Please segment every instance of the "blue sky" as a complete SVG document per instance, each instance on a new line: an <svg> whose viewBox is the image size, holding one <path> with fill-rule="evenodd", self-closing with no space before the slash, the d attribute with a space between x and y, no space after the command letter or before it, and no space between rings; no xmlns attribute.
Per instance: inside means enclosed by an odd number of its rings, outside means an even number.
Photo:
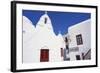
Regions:
<svg viewBox="0 0 100 73"><path fill-rule="evenodd" d="M47 13L51 20L55 34L57 35L59 32L60 31L62 35L63 35L68 32L68 27L69 27L76 24L88 19L91 18L91 14L89 13L83 13L69 12L61 12L47 11ZM28 10L23 10L23 15L30 19L32 21L33 25L37 26L36 25L39 19L45 12L46 11L42 11Z"/></svg>

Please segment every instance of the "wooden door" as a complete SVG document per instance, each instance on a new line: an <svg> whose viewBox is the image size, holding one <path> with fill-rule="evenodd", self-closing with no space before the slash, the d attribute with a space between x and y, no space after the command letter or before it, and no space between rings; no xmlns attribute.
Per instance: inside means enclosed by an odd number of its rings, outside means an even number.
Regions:
<svg viewBox="0 0 100 73"><path fill-rule="evenodd" d="M41 49L40 54L40 62L48 62L49 60L49 49Z"/></svg>

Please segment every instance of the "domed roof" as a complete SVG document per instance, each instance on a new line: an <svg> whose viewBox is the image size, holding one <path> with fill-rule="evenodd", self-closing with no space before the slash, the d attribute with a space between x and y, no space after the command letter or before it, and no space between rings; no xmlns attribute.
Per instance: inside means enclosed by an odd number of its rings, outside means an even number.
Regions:
<svg viewBox="0 0 100 73"><path fill-rule="evenodd" d="M50 19L46 11L45 14L41 16L36 26L37 27L41 27L45 26L49 29L53 30L52 24Z"/></svg>
<svg viewBox="0 0 100 73"><path fill-rule="evenodd" d="M59 34L57 36L59 40L63 41L64 40L62 35L60 31L59 30Z"/></svg>
<svg viewBox="0 0 100 73"><path fill-rule="evenodd" d="M57 35L59 42L60 40L60 44L62 48L65 48L65 44L64 39L60 31L59 32L58 37Z"/></svg>
<svg viewBox="0 0 100 73"><path fill-rule="evenodd" d="M58 37L62 37L62 35L60 31L59 30Z"/></svg>
<svg viewBox="0 0 100 73"><path fill-rule="evenodd" d="M23 16L23 31L22 29L23 33L23 40L24 44L26 44L30 42L31 42L32 39L35 33L35 28L31 21L25 16Z"/></svg>
<svg viewBox="0 0 100 73"><path fill-rule="evenodd" d="M33 32L35 28L35 27L29 19L25 16L23 16L23 29L24 33L25 31L29 32Z"/></svg>

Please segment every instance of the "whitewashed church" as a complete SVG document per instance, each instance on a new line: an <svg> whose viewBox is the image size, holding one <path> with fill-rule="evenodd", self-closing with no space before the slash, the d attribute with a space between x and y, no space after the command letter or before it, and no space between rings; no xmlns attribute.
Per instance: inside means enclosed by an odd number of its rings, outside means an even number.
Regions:
<svg viewBox="0 0 100 73"><path fill-rule="evenodd" d="M52 62L63 61L63 48L65 48L65 43L63 37L60 33L60 31L58 35L57 36L54 32L53 27L50 19L46 12L45 13L45 14L41 16L37 24L36 23L36 28L33 24L27 17L23 16L23 63L27 63L42 62Z"/></svg>

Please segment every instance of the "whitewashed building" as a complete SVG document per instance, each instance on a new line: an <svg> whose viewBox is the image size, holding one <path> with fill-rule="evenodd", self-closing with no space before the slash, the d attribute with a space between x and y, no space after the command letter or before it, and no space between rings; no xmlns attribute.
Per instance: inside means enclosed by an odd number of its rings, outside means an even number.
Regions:
<svg viewBox="0 0 100 73"><path fill-rule="evenodd" d="M54 31L51 20L48 15L46 12L44 15L42 15L36 25L35 27L33 24L27 17L23 16L23 47L22 52L23 50L22 57L23 55L22 61L23 63L27 63L42 62L53 62L69 60L81 60L90 59L91 57L91 20L89 19L74 25L69 27L68 29L68 33L64 35L62 35L59 31L59 33L57 36L54 32Z"/></svg>
<svg viewBox="0 0 100 73"><path fill-rule="evenodd" d="M57 35L55 35L51 21L48 15L47 14L46 12L45 14L41 16L37 24L36 23L36 28L33 24L27 17L23 16L23 63L27 63L42 62L54 62L61 61L63 60L62 53L63 48L65 48L65 43L63 38L61 34L60 33Z"/></svg>
<svg viewBox="0 0 100 73"><path fill-rule="evenodd" d="M84 21L69 27L68 29L69 41L69 54L70 60L75 60L90 59L91 57L91 52L90 54L91 50L91 20L89 19Z"/></svg>

